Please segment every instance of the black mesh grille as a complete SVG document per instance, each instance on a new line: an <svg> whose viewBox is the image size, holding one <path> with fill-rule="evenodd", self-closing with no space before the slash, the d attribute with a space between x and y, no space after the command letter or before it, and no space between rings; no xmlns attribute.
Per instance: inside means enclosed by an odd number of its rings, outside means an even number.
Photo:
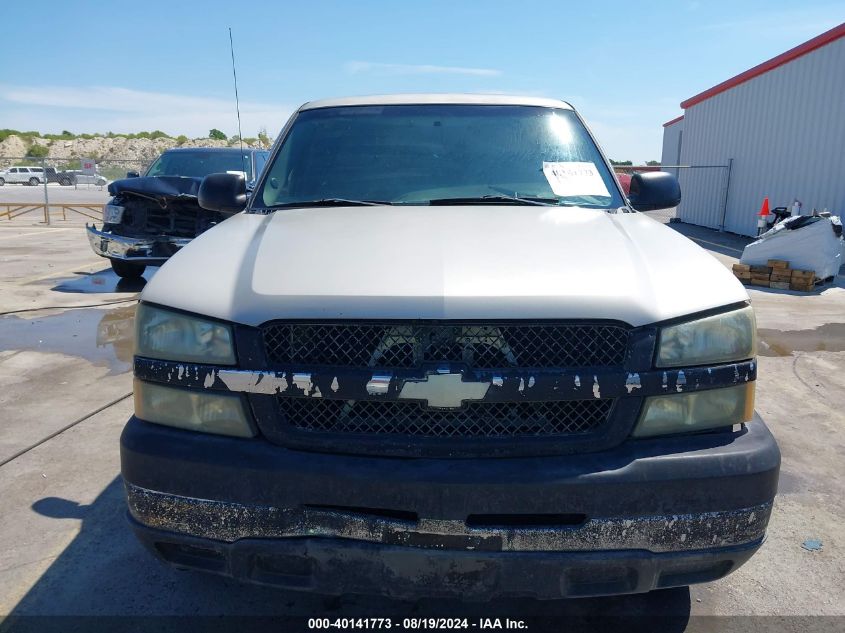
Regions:
<svg viewBox="0 0 845 633"><path fill-rule="evenodd" d="M424 363L464 363L473 368L488 369L516 367L545 368L601 366L617 366L623 364L629 331L622 326L587 324L446 324L430 325L406 323L274 323L264 327L263 332L268 359L275 364L296 363L353 367L415 368Z"/></svg>
<svg viewBox="0 0 845 633"><path fill-rule="evenodd" d="M277 401L281 413L289 425L300 430L334 433L374 435L403 435L417 437L463 437L467 438L552 436L582 434L597 430L606 420L612 405L612 399L569 401L487 403L471 403L460 409L432 409L415 402L377 401L352 401L278 396Z"/></svg>

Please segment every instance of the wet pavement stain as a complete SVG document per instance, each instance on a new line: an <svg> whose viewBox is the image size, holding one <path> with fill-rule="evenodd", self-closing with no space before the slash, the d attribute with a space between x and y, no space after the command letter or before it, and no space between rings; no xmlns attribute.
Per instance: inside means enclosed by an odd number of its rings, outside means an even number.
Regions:
<svg viewBox="0 0 845 633"><path fill-rule="evenodd" d="M93 273L78 273L71 277L63 280L50 289L54 291L70 293L84 293L88 294L134 292L139 292L143 289L147 282L155 273L157 267L148 267L142 278L133 279L124 279L116 275L111 269L107 269ZM50 280L50 283L55 283L55 280Z"/></svg>
<svg viewBox="0 0 845 633"><path fill-rule="evenodd" d="M93 308L68 310L59 314L37 318L23 318L13 315L0 318L0 351L33 351L57 353L83 358L98 366L107 366L112 374L124 373L131 370L134 345L134 319L136 304L106 310Z"/></svg>
<svg viewBox="0 0 845 633"><path fill-rule="evenodd" d="M814 329L784 331L773 329L758 329L759 344L758 355L763 356L788 356L797 351L807 352L824 351L836 352L845 350L845 323L829 323Z"/></svg>

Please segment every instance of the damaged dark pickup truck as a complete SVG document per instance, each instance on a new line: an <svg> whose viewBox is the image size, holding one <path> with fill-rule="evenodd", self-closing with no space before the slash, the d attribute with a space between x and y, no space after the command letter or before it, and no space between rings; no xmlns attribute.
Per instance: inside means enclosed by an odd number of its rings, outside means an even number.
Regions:
<svg viewBox="0 0 845 633"><path fill-rule="evenodd" d="M255 149L223 148L179 148L166 151L151 165L142 178L130 172L127 178L110 183L108 190L113 197L103 208L103 227L99 231L94 224L87 227L89 241L95 253L109 259L115 273L124 278L136 278L141 276L148 265L161 265L172 255L198 235L229 217L228 213L202 209L197 202L197 193L203 177L212 173L224 172L244 174L248 191L266 162L269 152Z"/></svg>

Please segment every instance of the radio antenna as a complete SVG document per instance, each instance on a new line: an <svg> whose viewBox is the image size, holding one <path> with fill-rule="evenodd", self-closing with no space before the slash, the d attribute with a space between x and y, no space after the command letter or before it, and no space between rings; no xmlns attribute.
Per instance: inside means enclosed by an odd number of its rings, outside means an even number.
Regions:
<svg viewBox="0 0 845 633"><path fill-rule="evenodd" d="M238 125L238 135L242 159L245 163L245 158L243 146L243 140L241 128L241 120L239 108L239 101L237 80L235 60L231 27L229 27L230 51L231 55L233 75L236 104L236 109ZM248 171L245 168L244 171Z"/></svg>

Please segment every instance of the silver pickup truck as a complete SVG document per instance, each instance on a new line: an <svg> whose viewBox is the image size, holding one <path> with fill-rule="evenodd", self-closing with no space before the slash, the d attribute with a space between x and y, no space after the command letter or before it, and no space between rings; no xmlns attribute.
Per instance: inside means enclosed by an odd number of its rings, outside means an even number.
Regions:
<svg viewBox="0 0 845 633"><path fill-rule="evenodd" d="M627 196L579 115L565 102L550 99L471 95L404 95L317 101L301 106L281 133L250 199L242 175L214 174L204 178L197 195L202 208L237 215L207 231L175 255L144 288L136 317L135 410L121 437L122 469L133 530L152 552L170 564L298 590L397 596L456 595L480 600L508 594L544 598L632 593L719 579L743 564L762 544L777 486L780 454L772 435L753 409L757 373L755 319L745 288L717 260L683 236L639 212L677 205L681 194L674 176L657 172L633 175Z"/></svg>

